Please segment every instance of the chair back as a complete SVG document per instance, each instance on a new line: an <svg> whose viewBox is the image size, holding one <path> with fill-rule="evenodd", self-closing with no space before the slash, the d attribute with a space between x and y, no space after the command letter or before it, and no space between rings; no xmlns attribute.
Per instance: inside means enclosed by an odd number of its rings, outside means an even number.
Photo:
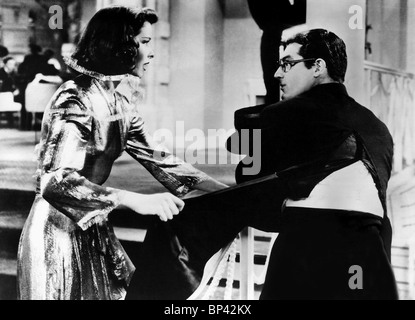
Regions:
<svg viewBox="0 0 415 320"><path fill-rule="evenodd" d="M25 93L25 107L27 112L35 112L42 113L45 109L51 98L58 88L58 84L47 83L31 82L27 86Z"/></svg>
<svg viewBox="0 0 415 320"><path fill-rule="evenodd" d="M0 92L0 112L17 112L21 110L21 104L14 101L14 97L12 92Z"/></svg>

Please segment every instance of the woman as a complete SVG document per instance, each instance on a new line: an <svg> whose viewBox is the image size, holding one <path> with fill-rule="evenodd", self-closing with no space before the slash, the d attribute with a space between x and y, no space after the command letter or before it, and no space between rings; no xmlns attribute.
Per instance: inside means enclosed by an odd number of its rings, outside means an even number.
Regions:
<svg viewBox="0 0 415 320"><path fill-rule="evenodd" d="M156 13L149 8L138 11L124 7L110 7L98 11L90 21L72 57L67 60L68 65L80 74L75 80L64 83L55 94L45 112L42 127L42 135L39 147L36 197L21 236L18 255L18 293L20 299L122 299L135 269L119 242L107 220L108 213L120 206L126 207L140 214L157 215L164 221L171 219L183 208L183 201L179 198L192 189L214 191L226 186L173 156L163 157L157 155L143 126L143 121L136 109L136 104L140 95L138 88L139 81L154 56L150 45L152 37L152 25L158 21ZM147 195L102 186L109 175L114 162L125 150L172 192Z"/></svg>

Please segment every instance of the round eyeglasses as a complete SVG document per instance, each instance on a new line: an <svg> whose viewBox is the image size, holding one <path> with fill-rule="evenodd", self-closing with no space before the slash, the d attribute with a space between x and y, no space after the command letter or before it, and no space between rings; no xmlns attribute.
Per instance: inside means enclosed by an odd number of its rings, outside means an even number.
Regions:
<svg viewBox="0 0 415 320"><path fill-rule="evenodd" d="M307 61L318 60L315 58L307 58L307 59L289 60L280 60L278 63L278 67L281 67L283 72L286 73L290 71L292 67L298 63Z"/></svg>

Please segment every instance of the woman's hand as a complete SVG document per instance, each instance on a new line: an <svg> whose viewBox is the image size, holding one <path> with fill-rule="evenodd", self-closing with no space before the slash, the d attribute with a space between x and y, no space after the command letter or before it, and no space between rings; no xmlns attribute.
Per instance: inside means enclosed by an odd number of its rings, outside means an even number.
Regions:
<svg viewBox="0 0 415 320"><path fill-rule="evenodd" d="M128 191L121 191L120 194L121 205L126 207L140 214L147 215L158 215L162 221L166 221L170 220L182 210L184 206L184 202L180 199L173 195L169 193L161 193L148 195L136 193Z"/></svg>

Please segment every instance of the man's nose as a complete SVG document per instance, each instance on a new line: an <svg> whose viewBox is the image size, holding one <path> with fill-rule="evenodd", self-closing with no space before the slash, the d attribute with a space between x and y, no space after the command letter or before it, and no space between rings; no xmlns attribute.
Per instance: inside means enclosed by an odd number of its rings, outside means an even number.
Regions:
<svg viewBox="0 0 415 320"><path fill-rule="evenodd" d="M282 78L284 73L283 72L281 66L279 67L278 68L274 75L274 78L280 79Z"/></svg>
<svg viewBox="0 0 415 320"><path fill-rule="evenodd" d="M153 59L155 57L154 52L155 51L151 50L148 55L149 60L150 59Z"/></svg>

